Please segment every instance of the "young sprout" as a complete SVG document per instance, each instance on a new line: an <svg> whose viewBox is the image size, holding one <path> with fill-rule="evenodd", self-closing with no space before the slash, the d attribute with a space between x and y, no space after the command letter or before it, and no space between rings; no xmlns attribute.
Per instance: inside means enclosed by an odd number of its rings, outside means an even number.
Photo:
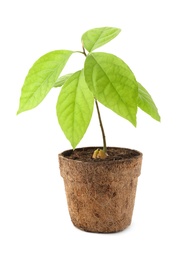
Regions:
<svg viewBox="0 0 186 260"><path fill-rule="evenodd" d="M100 103L108 108L131 123L136 127L136 118L138 107L146 113L150 115L154 120L160 121L160 117L156 106L150 95L144 87L140 84L127 64L121 59L113 54L102 52L95 52L95 50L113 39L120 33L121 29L110 27L102 27L89 30L83 34L81 39L83 51L61 50L52 51L42 56L33 64L26 77L22 88L19 107L17 114L34 108L39 105L50 91L51 89L60 87L61 88L57 102L56 109L58 121L60 126L66 137L70 142L73 149L75 149L83 137L88 127L91 120L95 103L102 135L103 143L103 149L96 149L92 157L95 159L99 158L104 159L107 157L107 150L106 139L98 104ZM75 72L64 75L62 73L65 66L69 59L75 52L85 56L84 67Z"/></svg>

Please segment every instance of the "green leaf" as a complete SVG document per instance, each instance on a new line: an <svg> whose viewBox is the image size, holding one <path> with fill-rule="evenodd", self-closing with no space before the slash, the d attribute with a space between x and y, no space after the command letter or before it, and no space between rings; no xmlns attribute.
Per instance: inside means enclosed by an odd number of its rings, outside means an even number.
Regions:
<svg viewBox="0 0 186 260"><path fill-rule="evenodd" d="M134 75L128 66L119 58L111 54L105 53L92 53L87 56L85 61L85 65L84 69L85 77L87 83L90 89L97 100L104 105L112 110L119 115L128 120L136 127L137 100L138 94L138 84L136 80Z"/></svg>
<svg viewBox="0 0 186 260"><path fill-rule="evenodd" d="M113 39L119 34L121 30L117 28L109 27L100 27L102 28L98 28L92 29L86 32L82 35L82 43L86 50L90 52L103 45L107 43Z"/></svg>
<svg viewBox="0 0 186 260"><path fill-rule="evenodd" d="M66 137L70 142L74 150L84 135L87 129L90 122L93 110L94 100L93 96L88 87L85 81L84 76L84 70L78 71L71 76L65 83L62 89L58 98L57 105L56 110L57 108L57 113L58 121Z"/></svg>
<svg viewBox="0 0 186 260"><path fill-rule="evenodd" d="M19 108L17 114L18 114L24 111L29 110L39 105L53 86L60 74L66 63L73 52L66 50L57 50L48 53L39 58L34 64L29 71L24 83L21 94Z"/></svg>
<svg viewBox="0 0 186 260"><path fill-rule="evenodd" d="M160 121L160 116L158 112L158 110L152 98L145 88L139 83L138 84L138 105L140 109L141 109L148 114L154 119L158 121Z"/></svg>
<svg viewBox="0 0 186 260"><path fill-rule="evenodd" d="M69 79L73 74L74 73L71 73L64 75L58 78L53 87L59 87L63 86L67 79Z"/></svg>

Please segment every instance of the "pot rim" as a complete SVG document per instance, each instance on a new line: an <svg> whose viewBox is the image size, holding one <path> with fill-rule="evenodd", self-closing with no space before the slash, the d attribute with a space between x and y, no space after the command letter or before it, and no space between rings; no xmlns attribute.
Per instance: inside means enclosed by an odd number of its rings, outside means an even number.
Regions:
<svg viewBox="0 0 186 260"><path fill-rule="evenodd" d="M119 160L99 160L85 161L76 159L76 160L69 158L65 157L67 156L71 153L76 150L81 151L79 150L90 149L102 149L102 147L92 146L89 146L85 147L81 147L74 149L69 149L65 150L62 152L58 154L58 156L63 158L63 160L72 161L76 162L77 163L94 164L100 164L104 163L111 164L115 163L117 161L119 164L119 162L130 161L134 159L134 158L138 159L143 157L143 153L135 149L128 148L122 147L120 147L108 146L107 149L111 148L114 149L118 149L130 151L136 153L130 158L124 158Z"/></svg>

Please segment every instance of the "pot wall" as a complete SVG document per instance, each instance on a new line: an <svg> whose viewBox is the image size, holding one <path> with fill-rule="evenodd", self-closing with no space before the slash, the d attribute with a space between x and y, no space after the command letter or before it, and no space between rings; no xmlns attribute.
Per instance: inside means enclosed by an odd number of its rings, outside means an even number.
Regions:
<svg viewBox="0 0 186 260"><path fill-rule="evenodd" d="M92 160L91 162L85 162L66 158L66 155L73 151L71 150L59 154L60 171L62 178L63 176L70 216L73 223L77 228L87 231L94 232L100 232L104 233L121 231L131 224L136 192L138 177L141 171L142 155L140 152L129 149L124 149L127 153L134 151L134 155L130 158L126 158L122 160L108 161L105 160L99 161ZM116 149L123 149L125 148L113 148Z"/></svg>

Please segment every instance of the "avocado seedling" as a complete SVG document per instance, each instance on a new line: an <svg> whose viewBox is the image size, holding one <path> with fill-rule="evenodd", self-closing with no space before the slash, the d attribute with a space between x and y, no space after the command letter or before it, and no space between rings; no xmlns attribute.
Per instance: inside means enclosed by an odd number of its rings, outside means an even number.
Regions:
<svg viewBox="0 0 186 260"><path fill-rule="evenodd" d="M91 232L106 233L121 231L130 225L132 217L138 177L141 173L142 153L128 148L107 147L105 133L99 107L100 103L128 121L136 127L136 119L138 107L154 119L160 122L160 116L157 108L151 96L148 92L137 80L134 74L128 65L119 57L110 53L95 51L100 47L112 40L120 33L121 29L110 27L102 27L89 30L84 33L81 38L82 49L78 51L70 50L58 50L52 51L42 56L33 64L26 77L22 88L18 112L18 114L36 107L42 102L51 89L60 88L56 109L57 116L60 127L73 148L58 155L60 169L60 173L64 180L65 187L69 211L71 219L74 225L80 229ZM94 147L76 148L86 132L92 117L94 107L96 109L101 130L103 143L101 147ZM75 52L79 55L83 55L85 59L83 68L71 73L63 74L63 70L69 59Z"/></svg>
<svg viewBox="0 0 186 260"><path fill-rule="evenodd" d="M129 67L121 58L109 53L99 52L95 52L95 50L112 40L120 33L121 29L110 27L103 27L89 30L83 34L81 38L82 46L82 50L78 51L68 50L57 50L49 52L38 59L30 69L23 85L20 100L19 108L17 114L34 108L40 104L52 88L61 87L56 108L58 121L60 126L66 137L70 142L74 150L86 132L92 116L94 103L97 111L103 139L103 149L93 154L93 159L107 157L107 150L106 139L99 109L99 102L136 126L136 116L138 107L148 114L157 121L161 120L156 106L150 95L147 91L136 79L133 72ZM66 75L61 75L65 66L69 59L75 52L85 56L84 67L77 71Z"/></svg>

